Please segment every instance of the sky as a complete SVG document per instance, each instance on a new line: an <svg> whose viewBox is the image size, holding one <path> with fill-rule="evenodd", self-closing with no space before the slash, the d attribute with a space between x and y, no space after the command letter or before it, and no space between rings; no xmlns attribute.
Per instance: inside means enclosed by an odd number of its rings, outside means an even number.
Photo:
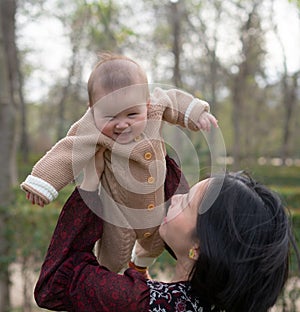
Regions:
<svg viewBox="0 0 300 312"><path fill-rule="evenodd" d="M299 10L295 9L295 4L288 3L287 1L277 0L275 4L276 15L274 16L274 20L278 22L278 30L282 41L284 45L287 57L287 62L289 72L293 72L300 69L300 14ZM277 66L281 66L282 62L282 56L281 49L277 41L274 36L270 36L268 42L268 49L271 55L271 62Z"/></svg>
<svg viewBox="0 0 300 312"><path fill-rule="evenodd" d="M27 61L37 69L33 71L31 79L27 83L25 87L25 97L30 101L38 101L41 97L46 95L48 89L54 82L53 76L63 78L66 74L65 65L70 55L70 51L68 45L68 40L64 35L64 29L62 24L54 18L49 17L45 17L33 20L29 22L20 16L18 16L19 29L18 36L21 49L30 49L34 51L27 54ZM299 10L295 9L295 5L283 0L275 0L275 11L274 20L278 22L278 29L287 57L288 72L292 72L300 70L300 25ZM277 40L271 33L267 37L267 48L269 52L267 62L268 72L271 78L276 79L278 72L282 71L282 52Z"/></svg>

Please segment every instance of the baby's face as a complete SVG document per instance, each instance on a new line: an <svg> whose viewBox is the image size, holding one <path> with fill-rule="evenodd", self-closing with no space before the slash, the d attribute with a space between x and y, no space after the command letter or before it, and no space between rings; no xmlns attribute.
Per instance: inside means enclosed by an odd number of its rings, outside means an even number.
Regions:
<svg viewBox="0 0 300 312"><path fill-rule="evenodd" d="M125 144L129 143L139 136L145 129L147 122L147 106L146 99L143 93L136 90L125 90L121 89L103 97L93 106L95 123L98 129L105 135L111 138L115 141L121 144Z"/></svg>

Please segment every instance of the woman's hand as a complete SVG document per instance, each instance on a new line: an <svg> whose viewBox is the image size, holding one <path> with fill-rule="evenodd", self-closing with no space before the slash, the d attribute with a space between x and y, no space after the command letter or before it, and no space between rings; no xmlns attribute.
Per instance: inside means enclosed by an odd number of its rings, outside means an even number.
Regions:
<svg viewBox="0 0 300 312"><path fill-rule="evenodd" d="M96 153L94 157L89 161L83 171L84 175L83 180L80 186L82 190L90 191L94 191L98 189L99 181L104 169L104 152L107 148L101 147Z"/></svg>

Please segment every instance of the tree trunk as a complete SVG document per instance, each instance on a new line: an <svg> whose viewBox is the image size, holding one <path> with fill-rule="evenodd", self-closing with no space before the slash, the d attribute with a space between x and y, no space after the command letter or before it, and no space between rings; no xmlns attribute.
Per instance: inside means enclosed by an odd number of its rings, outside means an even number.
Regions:
<svg viewBox="0 0 300 312"><path fill-rule="evenodd" d="M26 104L23 95L23 79L22 72L21 74L19 63L18 66L18 70L19 68L18 74L20 83L19 88L20 105L21 113L21 126L20 133L21 131L20 142L20 149L23 162L26 163L28 162L29 154L29 143L28 136L27 119L27 115Z"/></svg>
<svg viewBox="0 0 300 312"><path fill-rule="evenodd" d="M0 5L0 97L0 140L1 144L0 161L0 264L0 312L8 312L10 307L9 296L9 274L8 267L9 243L5 225L7 221L9 205L12 203L12 185L16 177L13 177L12 171L16 171L14 152L15 150L15 130L17 111L17 99L18 81L15 76L16 63L13 59L15 56L15 24L16 0L1 0Z"/></svg>
<svg viewBox="0 0 300 312"><path fill-rule="evenodd" d="M72 78L74 75L76 63L78 48L80 44L81 40L81 34L78 34L75 39L71 40L73 45L72 52L71 62L68 73L67 81L62 91L62 95L60 100L58 104L58 121L57 136L57 140L61 139L66 135L65 130L65 119L66 103L69 93L72 81Z"/></svg>
<svg viewBox="0 0 300 312"><path fill-rule="evenodd" d="M1 265L0 274L0 312L7 312L9 309L9 283L8 264L5 258L8 254L8 240L6 235L5 226L7 218L7 206L9 205L11 197L10 170L9 171L10 163L10 157L12 149L13 135L12 131L13 121L13 116L10 104L10 98L8 88L8 77L3 50L3 46L0 46L0 140L1 144L0 163L0 261ZM0 40L3 41L0 31Z"/></svg>
<svg viewBox="0 0 300 312"><path fill-rule="evenodd" d="M242 93L244 89L242 77L241 77L239 73L238 75L234 80L234 85L232 94L233 94L232 104L233 104L232 118L233 130L234 142L233 149L234 169L236 169L240 167L241 157L241 145L242 141L241 139L242 135L241 130L241 122L240 122L242 114L243 108L243 98Z"/></svg>
<svg viewBox="0 0 300 312"><path fill-rule="evenodd" d="M296 73L290 78L291 82L291 86L289 86L289 79L288 75L284 75L283 80L283 102L282 104L284 108L285 112L284 112L282 144L281 145L281 157L283 161L283 164L285 164L285 160L289 157L289 145L291 134L291 121L296 104L297 100L298 82L298 73Z"/></svg>
<svg viewBox="0 0 300 312"><path fill-rule="evenodd" d="M20 105L20 93L21 87L19 73L19 63L16 44L15 27L16 0L1 0L0 14L1 28L1 47L3 50L3 69L7 80L4 89L7 89L8 94L8 98L9 110L11 114L11 122L10 126L12 131L10 138L11 149L9 149L9 162L7 165L10 171L10 185L17 185L18 181L16 160L17 142L17 133L16 129L18 114L18 108Z"/></svg>
<svg viewBox="0 0 300 312"><path fill-rule="evenodd" d="M174 82L175 87L180 88L182 87L182 85L180 67L181 42L180 38L181 34L181 11L179 6L180 4L179 2L175 2L170 4L171 8L171 16L170 16L173 39L172 50L174 57L173 79L173 84Z"/></svg>
<svg viewBox="0 0 300 312"><path fill-rule="evenodd" d="M291 122L294 111L297 103L298 81L300 72L296 72L292 77L289 76L287 66L287 56L285 48L282 40L279 34L278 26L277 26L276 22L272 20L274 33L278 41L283 57L282 63L283 69L283 74L281 79L282 89L282 106L284 110L283 128L282 139L280 149L280 155L285 165L285 161L288 156L288 150L291 133ZM271 16L275 16L272 13Z"/></svg>
<svg viewBox="0 0 300 312"><path fill-rule="evenodd" d="M22 312L32 312L32 292L33 286L31 276L32 272L29 268L33 266L32 259L29 257L24 256L24 258L22 261L22 269L23 289L23 303Z"/></svg>

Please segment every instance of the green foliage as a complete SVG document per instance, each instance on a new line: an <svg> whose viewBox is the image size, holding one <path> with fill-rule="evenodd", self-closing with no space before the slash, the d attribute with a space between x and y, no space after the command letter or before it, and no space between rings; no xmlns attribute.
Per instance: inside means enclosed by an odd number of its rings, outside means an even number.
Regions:
<svg viewBox="0 0 300 312"><path fill-rule="evenodd" d="M71 186L64 190L56 201L42 208L36 205L32 205L25 197L25 193L18 189L15 190L15 201L12 207L8 209L9 213L9 217L7 225L7 231L10 244L10 252L9 256L11 260L17 261L21 261L23 264L29 262L32 264L36 264L38 269L41 261L42 261L58 218L58 216L62 206L70 192Z"/></svg>
<svg viewBox="0 0 300 312"><path fill-rule="evenodd" d="M170 278L172 276L174 267L176 262L174 258L166 251L164 251L159 257L155 263L151 267L149 271L150 274L152 278L156 279L161 280L161 276L162 272L166 278Z"/></svg>
<svg viewBox="0 0 300 312"><path fill-rule="evenodd" d="M27 176L28 175L29 175L32 169L33 165L34 164L40 159L42 155L36 154L29 154L29 158L27 163L24 163L21 158L21 155L18 155L18 160L17 158L18 166L18 171L19 179L20 181L24 181Z"/></svg>
<svg viewBox="0 0 300 312"><path fill-rule="evenodd" d="M300 186L300 166L279 166L265 165L263 166L252 166L250 170L254 177L263 183L268 185L281 186Z"/></svg>
<svg viewBox="0 0 300 312"><path fill-rule="evenodd" d="M264 184L268 185L269 187L280 195L285 205L290 209L300 209L300 166L276 166L266 165L264 166L253 166L248 170L251 175L257 180Z"/></svg>
<svg viewBox="0 0 300 312"><path fill-rule="evenodd" d="M293 212L291 216L292 228L292 233L298 246L299 249L300 247L300 209L299 211ZM291 256L290 271L292 275L298 275L300 274L299 269L300 271L300 263L298 263L296 255L296 251L292 248L291 252Z"/></svg>
<svg viewBox="0 0 300 312"><path fill-rule="evenodd" d="M1 223L0 229L1 245L1 249L2 251L0 255L0 277L2 273L7 271L7 268L9 264L12 260L11 255L6 252L9 250L9 245L7 242L7 238L9 234L9 232L6 226L2 226L7 224L9 216L9 214L7 210L7 207L0 206L0 212L1 218L0 225Z"/></svg>
<svg viewBox="0 0 300 312"><path fill-rule="evenodd" d="M269 186L278 193L280 194L282 199L286 206L290 209L298 209L300 212L300 186L271 186L273 185Z"/></svg>
<svg viewBox="0 0 300 312"><path fill-rule="evenodd" d="M289 0L289 2L294 3L300 8L300 0Z"/></svg>

